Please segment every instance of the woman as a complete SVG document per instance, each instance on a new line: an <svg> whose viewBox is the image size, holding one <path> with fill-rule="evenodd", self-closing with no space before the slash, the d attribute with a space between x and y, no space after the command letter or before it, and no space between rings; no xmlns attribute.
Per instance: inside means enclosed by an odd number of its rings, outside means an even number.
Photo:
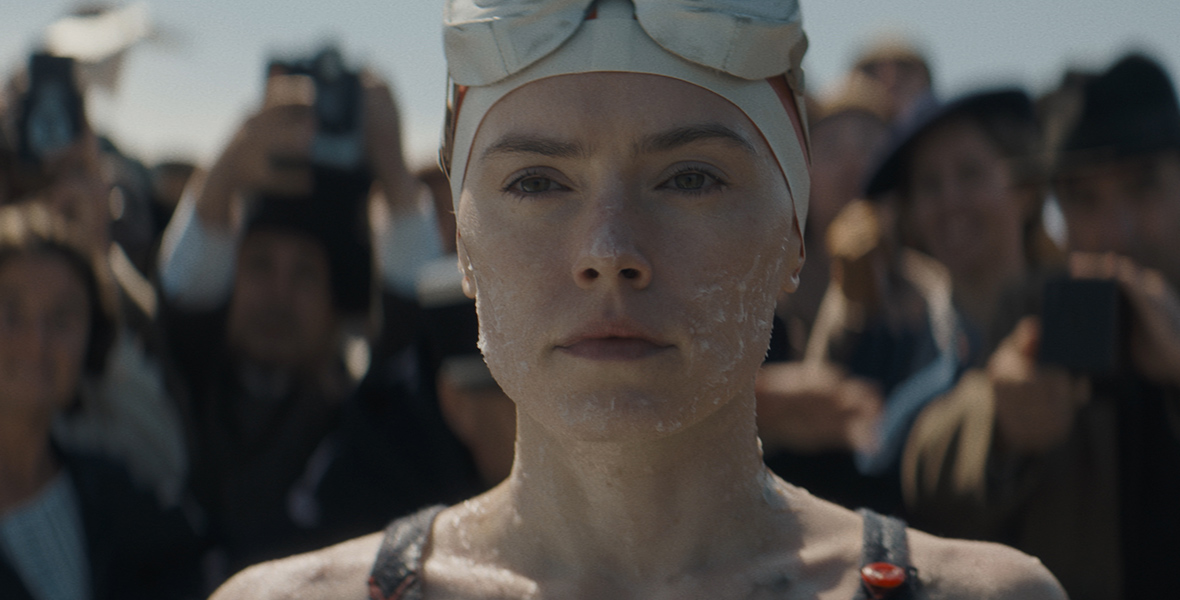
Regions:
<svg viewBox="0 0 1180 600"><path fill-rule="evenodd" d="M1035 560L998 546L943 540L905 530L828 504L772 476L762 464L754 420L754 376L765 353L777 291L793 289L802 260L800 223L805 221L807 183L795 92L803 41L796 5L748 3L738 15L717 6L693 13L655 4L587 3L505 4L491 10L453 1L448 8L447 42L452 75L461 87L449 156L457 209L459 261L467 290L477 300L483 354L494 376L518 407L516 461L507 480L486 494L452 508L429 510L391 525L387 536L373 535L316 553L261 566L238 575L216 598L316 597L355 598L376 598L655 597L766 597L847 598L875 592L862 589L862 556L871 558L866 579L921 590L918 597L975 596L1061 598L1057 585ZM862 532L879 541L891 539L862 550ZM709 67L681 59L687 53Z"/></svg>
<svg viewBox="0 0 1180 600"><path fill-rule="evenodd" d="M0 598L177 598L195 590L190 560L195 558L192 532L178 512L162 513L152 493L134 487L126 472L109 462L57 447L50 435L55 419L76 407L84 380L96 377L102 370L115 330L102 273L78 239L36 202L0 208Z"/></svg>
<svg viewBox="0 0 1180 600"><path fill-rule="evenodd" d="M1047 261L1053 259L1053 249L1041 225L1041 212L1046 190L1039 128L1031 100L1023 91L1008 89L972 93L928 113L916 123L877 170L867 188L871 197L897 191L901 200L901 224L906 242L945 264L951 277L953 301L983 346L976 358L987 355L1014 323L1003 322L1004 298Z"/></svg>

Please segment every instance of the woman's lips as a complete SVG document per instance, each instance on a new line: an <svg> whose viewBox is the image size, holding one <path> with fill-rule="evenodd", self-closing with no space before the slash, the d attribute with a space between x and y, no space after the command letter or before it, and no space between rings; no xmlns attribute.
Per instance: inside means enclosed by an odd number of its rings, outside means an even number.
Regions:
<svg viewBox="0 0 1180 600"><path fill-rule="evenodd" d="M558 350L580 358L595 360L618 361L636 360L648 357L673 347L673 345L661 339L635 322L627 319L613 319L589 324L568 337L556 346Z"/></svg>
<svg viewBox="0 0 1180 600"><path fill-rule="evenodd" d="M671 346L659 344L647 339L632 337L600 337L598 338L583 338L566 345L557 346L559 349L574 356L593 360L616 361L624 361L642 359L661 352Z"/></svg>

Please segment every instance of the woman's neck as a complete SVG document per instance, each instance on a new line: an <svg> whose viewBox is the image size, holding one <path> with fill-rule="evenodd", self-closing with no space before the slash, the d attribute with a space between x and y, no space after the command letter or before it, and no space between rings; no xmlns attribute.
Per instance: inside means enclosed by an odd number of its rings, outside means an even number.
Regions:
<svg viewBox="0 0 1180 600"><path fill-rule="evenodd" d="M796 532L797 528L783 526L789 515L778 481L763 466L755 430L752 392L747 399L735 399L711 416L679 433L660 438L629 442L590 442L561 439L541 424L522 415L518 431L518 456L510 479L490 494L466 505L459 514L475 515L477 538L503 550L499 555L513 557L510 569L537 579L579 576L561 572L565 565L579 565L581 574L609 573L615 581L637 586L732 567L765 551L775 542L765 532Z"/></svg>

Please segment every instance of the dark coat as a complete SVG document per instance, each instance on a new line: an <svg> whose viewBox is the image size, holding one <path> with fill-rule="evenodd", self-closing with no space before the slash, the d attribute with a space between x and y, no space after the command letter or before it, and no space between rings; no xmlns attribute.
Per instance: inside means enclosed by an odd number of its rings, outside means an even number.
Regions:
<svg viewBox="0 0 1180 600"><path fill-rule="evenodd" d="M1071 435L1063 444L1040 457L1007 456L995 441L994 393L984 371L969 371L952 391L926 408L913 429L903 458L902 481L909 523L934 534L1002 542L1040 558L1075 600L1111 600L1173 596L1172 566L1180 560L1180 547L1175 542L1180 525L1180 404L1180 393L1151 386L1133 378L1112 386L1095 383L1093 399L1078 411Z"/></svg>
<svg viewBox="0 0 1180 600"><path fill-rule="evenodd" d="M198 545L191 526L178 509L163 510L151 492L135 486L126 472L117 464L99 457L63 452L60 456L76 491L81 520L85 531L86 550L91 576L91 599L96 600L176 599L196 598L198 594L199 572L197 567ZM0 598L7 600L34 600L14 567L0 554Z"/></svg>

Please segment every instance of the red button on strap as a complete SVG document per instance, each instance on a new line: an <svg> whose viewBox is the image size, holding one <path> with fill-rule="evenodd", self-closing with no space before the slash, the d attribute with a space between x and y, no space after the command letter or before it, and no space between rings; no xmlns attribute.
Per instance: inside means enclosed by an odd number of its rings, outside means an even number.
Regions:
<svg viewBox="0 0 1180 600"><path fill-rule="evenodd" d="M906 570L899 566L885 562L875 562L864 566L861 570L862 580L874 591L886 591L895 589L905 583L907 576Z"/></svg>

